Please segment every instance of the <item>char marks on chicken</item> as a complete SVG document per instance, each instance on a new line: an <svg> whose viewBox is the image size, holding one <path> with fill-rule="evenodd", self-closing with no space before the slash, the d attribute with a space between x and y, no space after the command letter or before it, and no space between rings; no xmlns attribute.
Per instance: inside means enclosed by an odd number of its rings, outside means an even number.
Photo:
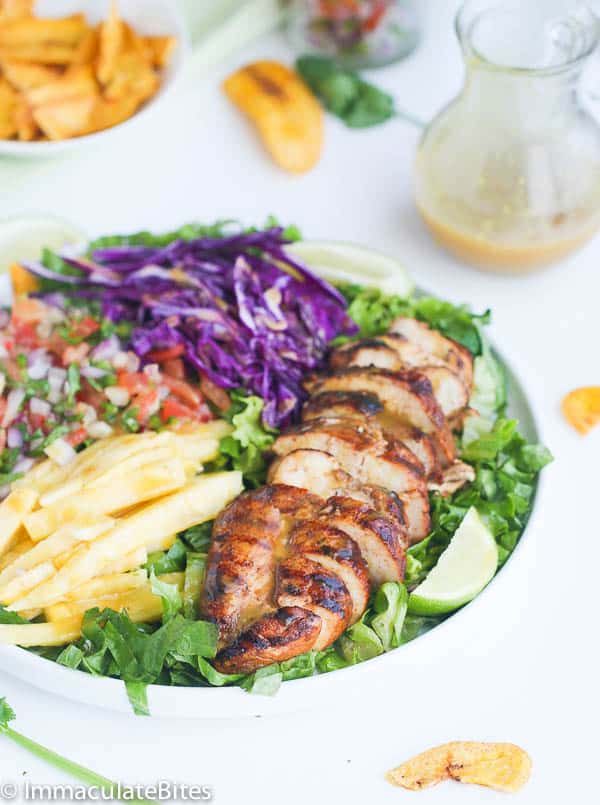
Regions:
<svg viewBox="0 0 600 805"><path fill-rule="evenodd" d="M273 456L266 487L243 494L218 517L214 529L200 611L219 627L219 650L214 666L223 673L245 673L330 645L365 612L371 592L383 583L403 581L408 546L425 538L430 531L429 489L446 495L473 479L473 468L456 460L452 424L462 421L471 392L474 362L468 350L417 320L401 316L385 335L350 342L331 351L328 372L305 379L309 397L303 408L302 422L279 435L272 448Z"/></svg>

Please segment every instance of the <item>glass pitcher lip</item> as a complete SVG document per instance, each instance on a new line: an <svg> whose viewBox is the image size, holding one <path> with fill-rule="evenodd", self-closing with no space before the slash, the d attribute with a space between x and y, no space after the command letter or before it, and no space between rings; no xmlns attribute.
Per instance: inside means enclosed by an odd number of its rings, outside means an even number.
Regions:
<svg viewBox="0 0 600 805"><path fill-rule="evenodd" d="M503 64L495 61L487 57L474 46L470 38L470 30L465 30L463 23L464 16L475 0L463 0L460 7L455 15L454 22L455 32L464 52L474 54L479 62L487 68L500 72L511 73L524 76L535 76L539 77L562 74L571 70L583 63L594 51L600 42L600 20L594 13L587 3L582 3L591 16L590 24L593 28L593 34L590 38L590 43L585 50L560 64L543 67L531 67ZM498 8L501 4L501 0L494 6Z"/></svg>

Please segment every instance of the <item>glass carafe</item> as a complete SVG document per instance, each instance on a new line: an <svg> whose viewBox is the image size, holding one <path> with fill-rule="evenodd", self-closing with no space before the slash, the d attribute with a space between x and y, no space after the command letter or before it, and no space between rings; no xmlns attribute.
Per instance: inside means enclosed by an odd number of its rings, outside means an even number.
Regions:
<svg viewBox="0 0 600 805"><path fill-rule="evenodd" d="M506 272L529 271L557 260L584 243L600 229L600 127L587 109L581 86L583 69L592 55L600 37L600 23L584 3L562 0L538 0L534 2L504 2L497 0L467 0L458 15L456 26L466 65L466 77L463 92L436 117L425 132L418 151L416 167L416 203L424 219L438 240L450 251L477 267Z"/></svg>

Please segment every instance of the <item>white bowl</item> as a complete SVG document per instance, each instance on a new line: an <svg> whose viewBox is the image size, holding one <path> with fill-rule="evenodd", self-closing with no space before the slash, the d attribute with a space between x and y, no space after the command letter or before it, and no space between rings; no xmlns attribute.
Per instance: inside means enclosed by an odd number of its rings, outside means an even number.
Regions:
<svg viewBox="0 0 600 805"><path fill-rule="evenodd" d="M177 37L178 46L169 64L162 74L161 87L154 97L129 119L111 128L89 135L53 142L23 142L12 140L0 140L0 156L47 158L67 150L94 144L127 126L133 126L149 120L152 113L158 110L165 99L172 94L181 75L191 48L191 43L187 25L174 0L119 0L120 15L139 32L148 35L173 35ZM43 17L60 17L84 11L90 22L97 23L106 17L111 0L96 0L92 3L84 0L37 0L36 15Z"/></svg>
<svg viewBox="0 0 600 805"><path fill-rule="evenodd" d="M251 695L239 688L186 688L151 685L148 689L148 702L152 716L202 719L252 717L287 713L330 706L336 700L348 701L353 697L368 697L368 689L391 670L401 669L405 687L418 673L420 663L439 660L461 650L476 628L477 620L493 609L502 607L503 596L514 594L510 587L514 569L529 543L544 505L545 487L542 474L527 527L512 555L497 575L476 599L426 634L390 652L355 666L325 674L283 683L274 697ZM92 676L84 672L71 670L19 648L0 646L0 669L41 689L75 701L129 714L132 710L122 681ZM502 359L507 372L510 394L509 415L519 420L521 431L531 441L541 441L537 420L522 380L507 361ZM365 277L364 284L373 284L372 279Z"/></svg>

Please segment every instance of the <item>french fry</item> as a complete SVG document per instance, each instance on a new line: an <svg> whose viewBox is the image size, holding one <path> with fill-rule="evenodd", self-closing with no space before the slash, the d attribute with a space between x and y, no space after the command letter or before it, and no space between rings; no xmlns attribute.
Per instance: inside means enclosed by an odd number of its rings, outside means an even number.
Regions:
<svg viewBox="0 0 600 805"><path fill-rule="evenodd" d="M84 14L76 14L71 16L62 18L52 18L18 17L4 23L0 28L0 46L7 46L11 47L44 45L48 43L73 46L77 44L85 34L88 28Z"/></svg>
<svg viewBox="0 0 600 805"><path fill-rule="evenodd" d="M77 618L69 620L53 623L27 624L17 625L0 625L0 645L16 645L24 647L64 645L78 639L81 633L82 618Z"/></svg>
<svg viewBox="0 0 600 805"><path fill-rule="evenodd" d="M318 162L321 154L324 135L323 112L319 103L296 73L281 63L270 61L259 61L240 69L224 81L223 88L229 98L255 125L267 149L277 164L289 173L302 174L312 169Z"/></svg>
<svg viewBox="0 0 600 805"><path fill-rule="evenodd" d="M0 0L0 20L6 19L28 17L32 16L35 0Z"/></svg>
<svg viewBox="0 0 600 805"><path fill-rule="evenodd" d="M172 427L170 432L179 437L194 437L201 439L219 440L230 434L233 430L233 426L225 420L220 419L204 423L194 423L182 420Z"/></svg>
<svg viewBox="0 0 600 805"><path fill-rule="evenodd" d="M119 521L116 526L103 537L90 545L81 546L81 550L57 572L55 576L19 600L12 603L10 608L15 611L48 606L59 601L73 589L98 575L98 569L126 554L159 539L164 534L178 533L192 526L214 518L228 503L242 491L242 480L240 472L227 472L200 476L181 490L148 505L139 511Z"/></svg>
<svg viewBox="0 0 600 805"><path fill-rule="evenodd" d="M95 28L89 28L81 39L76 48L71 65L68 69L67 73L77 67L83 65L92 65L95 61L97 57L99 46L99 30Z"/></svg>
<svg viewBox="0 0 600 805"><path fill-rule="evenodd" d="M2 62L1 67L4 76L11 85L16 89L21 91L28 90L56 81L60 75L57 69L43 64L38 64L20 60L13 60L7 59Z"/></svg>
<svg viewBox="0 0 600 805"><path fill-rule="evenodd" d="M151 55L152 64L157 68L163 68L168 65L177 46L177 41L175 37L171 36L147 36L142 38Z"/></svg>
<svg viewBox="0 0 600 805"><path fill-rule="evenodd" d="M93 540L105 533L114 526L115 520L111 518L89 516L84 519L71 523L67 523L46 539L36 544L30 540L25 541L30 546L0 572L0 597L6 584L25 571L31 570L38 565L48 561L53 561L62 554L82 542Z"/></svg>
<svg viewBox="0 0 600 805"><path fill-rule="evenodd" d="M90 489L84 488L78 496L60 500L54 504L31 513L24 518L24 525L31 538L36 542L43 539L57 529L61 523L76 520L86 515L108 515L152 499L163 496L184 486L186 479L183 463L180 458L148 465L138 473L124 477L119 485L105 485Z"/></svg>
<svg viewBox="0 0 600 805"><path fill-rule="evenodd" d="M90 116L87 129L84 133L90 134L113 127L131 118L139 106L139 102L137 98L130 97L114 101L109 101L103 98L99 99L95 105Z"/></svg>
<svg viewBox="0 0 600 805"><path fill-rule="evenodd" d="M108 84L112 79L114 75L123 44L125 34L123 21L119 17L117 1L112 0L108 18L100 25L99 40L99 53L96 68L96 73L99 81L103 84Z"/></svg>
<svg viewBox="0 0 600 805"><path fill-rule="evenodd" d="M23 524L25 516L32 510L38 499L37 492L24 488L11 492L8 496L0 505L0 556L14 547L18 539L20 529Z"/></svg>

